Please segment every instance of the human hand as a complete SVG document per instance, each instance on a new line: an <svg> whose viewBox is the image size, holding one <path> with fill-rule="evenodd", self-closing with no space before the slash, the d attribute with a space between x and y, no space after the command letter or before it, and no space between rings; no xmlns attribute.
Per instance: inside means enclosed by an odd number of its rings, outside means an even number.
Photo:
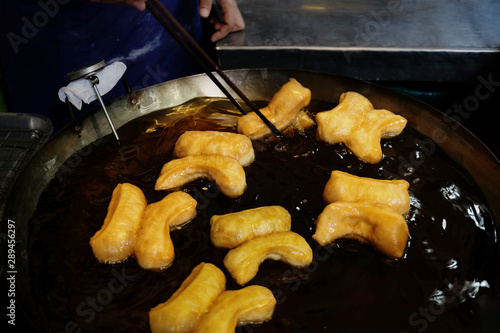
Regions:
<svg viewBox="0 0 500 333"><path fill-rule="evenodd" d="M230 32L234 32L242 30L245 28L244 20L235 0L217 0L220 5L222 10L224 14L224 22L221 22L215 18L210 21L214 24L215 33L211 37L211 41L215 42L227 36ZM200 0L200 16L204 18L208 17L210 13L212 5L212 0Z"/></svg>
<svg viewBox="0 0 500 333"><path fill-rule="evenodd" d="M146 1L148 0L89 0L92 2L107 3L114 4L112 3L119 4L126 4L134 7L141 11L145 10L146 6Z"/></svg>
<svg viewBox="0 0 500 333"><path fill-rule="evenodd" d="M211 21L214 25L215 32L211 37L211 41L215 42L227 36L230 32L234 32L242 30L245 28L244 20L235 0L217 0L220 5L224 15L224 23L216 19L212 19ZM141 11L146 9L146 0L90 0L91 2L123 4L129 5L134 7ZM199 13L201 17L206 18L209 16L212 5L212 0L200 0L200 6Z"/></svg>

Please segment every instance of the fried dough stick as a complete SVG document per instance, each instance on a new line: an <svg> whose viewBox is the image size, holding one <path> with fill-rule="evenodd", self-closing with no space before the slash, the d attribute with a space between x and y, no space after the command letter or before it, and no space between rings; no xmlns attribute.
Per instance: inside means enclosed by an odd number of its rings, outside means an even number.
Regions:
<svg viewBox="0 0 500 333"><path fill-rule="evenodd" d="M302 236L291 231L270 233L253 238L236 247L228 252L223 261L226 268L234 279L239 285L243 285L250 281L257 274L260 264L267 259L278 260L296 267L305 267L311 264L313 257L312 249Z"/></svg>
<svg viewBox="0 0 500 333"><path fill-rule="evenodd" d="M150 327L153 333L182 332L192 332L200 317L208 311L220 294L224 292L226 281L224 273L214 265L209 263L201 263L195 267L187 278L182 283L178 290L174 292L170 298L165 302L156 306L149 311L149 319Z"/></svg>
<svg viewBox="0 0 500 333"><path fill-rule="evenodd" d="M273 97L268 105L260 110L263 115L280 131L294 123L296 121L300 111L309 104L311 97L311 91L303 86L294 79L290 79ZM238 118L237 127L238 133L244 134L253 140L261 138L272 133L271 131L257 115L254 111ZM299 123L308 123L302 120ZM301 117L305 116L302 113Z"/></svg>
<svg viewBox="0 0 500 333"><path fill-rule="evenodd" d="M143 192L137 186L127 183L117 185L113 191L112 196L104 222L100 230L96 232L90 240L90 244L94 254L98 260L107 263L114 263L122 261L126 259L133 254L135 240L137 231L139 228L147 202Z"/></svg>
<svg viewBox="0 0 500 333"><path fill-rule="evenodd" d="M161 170L160 175L155 185L155 190L167 190L179 188L190 182L198 179L205 178L215 182L223 194L231 198L236 198L242 195L246 187L246 177L244 169L238 161L233 158L220 155L201 155L197 156L189 156L172 160L164 165Z"/></svg>
<svg viewBox="0 0 500 333"><path fill-rule="evenodd" d="M227 290L220 295L207 313L201 317L194 330L195 333L205 333L209 332L226 333L234 333L237 326L254 323L261 323L271 319L275 308L276 300L273 294L268 288L262 286L255 285L236 290Z"/></svg>
<svg viewBox="0 0 500 333"><path fill-rule="evenodd" d="M289 231L291 227L291 217L287 210L280 206L265 206L223 215L215 215L210 219L211 231L210 237L213 245L219 248L227 248L231 249L257 236L269 233L283 231Z"/></svg>
<svg viewBox="0 0 500 333"><path fill-rule="evenodd" d="M196 211L197 201L188 194L184 192L173 192L158 202L150 204L146 207L141 227L138 232L134 248L134 252L137 260L140 266L145 269L162 270L170 266L174 258L174 247L170 235L170 229L174 227L182 225L188 222L196 216Z"/></svg>
<svg viewBox="0 0 500 333"><path fill-rule="evenodd" d="M234 158L243 166L247 166L253 162L255 158L254 150L250 139L244 135L235 133L214 131L187 131L180 136L175 145L174 150L174 157L179 158L188 156L207 155L220 155Z"/></svg>
<svg viewBox="0 0 500 333"><path fill-rule="evenodd" d="M403 130L407 122L405 118L383 109L375 109L369 100L360 94L355 92L347 92L342 94L339 100L339 104L331 110L317 113L315 118L318 125L317 134L320 139L332 144L343 143L362 161L373 164L380 162L383 156L380 141L383 138L389 138L399 135Z"/></svg>
<svg viewBox="0 0 500 333"><path fill-rule="evenodd" d="M387 206L378 206L364 202L337 202L329 204L319 216L316 225L316 230L313 238L322 246L341 238L353 238L365 241L371 244L377 249L388 256L396 258L402 257L407 243L409 233L408 226L403 216Z"/></svg>
<svg viewBox="0 0 500 333"><path fill-rule="evenodd" d="M328 203L332 203L337 201L354 202L369 202L369 203L386 205L395 211L401 214L406 214L410 208L410 199L408 191L409 183L404 180L382 180L365 177L358 177L345 172L334 170L331 174L330 178L325 187L323 193L324 200Z"/></svg>

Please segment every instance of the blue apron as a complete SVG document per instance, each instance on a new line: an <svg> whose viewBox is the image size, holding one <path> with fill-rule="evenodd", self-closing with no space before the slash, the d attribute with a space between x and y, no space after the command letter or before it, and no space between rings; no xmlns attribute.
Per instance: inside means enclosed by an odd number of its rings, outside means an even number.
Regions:
<svg viewBox="0 0 500 333"><path fill-rule="evenodd" d="M126 77L132 89L136 90L172 79L201 72L188 55L152 16L148 11L141 12L132 7L124 5L92 3L86 0L0 0L1 60L12 112L43 114L50 118L58 130L71 121L66 105L57 98L58 89L70 83L65 74L100 60L105 60L107 64L117 61L123 61L127 66ZM196 40L200 41L202 36L201 20L198 13L198 0L164 0L163 3L172 14ZM104 96L105 102L124 94L126 89L119 83L113 90ZM81 111L74 109L78 116L98 107L97 101L83 107Z"/></svg>

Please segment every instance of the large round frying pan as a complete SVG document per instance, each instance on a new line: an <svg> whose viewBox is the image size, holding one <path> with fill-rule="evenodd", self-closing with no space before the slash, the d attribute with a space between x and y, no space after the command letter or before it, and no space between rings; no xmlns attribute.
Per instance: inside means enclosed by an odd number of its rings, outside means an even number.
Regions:
<svg viewBox="0 0 500 333"><path fill-rule="evenodd" d="M255 69L227 71L227 74L251 100L266 101L290 78L294 78L312 91L312 99L336 105L342 92L355 91L368 97L376 108L384 108L408 118L408 128L414 129L426 138L421 146L429 155L442 156L457 164L474 188L474 197L480 198L482 206L471 202L470 215L489 216L489 225L481 225L482 221L477 222L475 227L487 229L489 237L475 242L471 260L479 262L476 268L484 279L475 278L467 268L458 267L456 281L446 276L437 286L430 276L431 269L423 275L416 266L405 275L395 275L390 282L360 280L353 282L333 279L321 286L314 285L315 275L337 273L336 277L350 274L323 267L335 267L335 260L350 262L371 262L381 276L391 276L390 272L397 269L399 263L372 255L370 251L355 247L354 252L349 251L351 243L316 254L322 258L334 257L318 261L318 267L310 270L281 275L282 282L288 286L286 297L280 297L273 322L257 326L246 327L241 331L286 331L307 332L323 330L352 331L371 331L381 329L385 331L472 331L487 331L498 322L500 275L500 255L497 237L500 224L500 163L478 139L460 125L433 108L396 92L362 81L321 73L290 70ZM103 138L110 135L111 131L102 112L96 112L69 126L49 141L32 160L19 177L8 200L2 224L5 233L8 224L15 224L15 266L3 270L15 271L15 303L42 333L55 330L77 331L86 328L74 321L77 315L57 318L58 308L68 307L68 289L61 287L61 295L41 295L40 288L36 288L39 277L36 270L46 260L39 257L31 239L43 231L29 225L41 196L50 182L77 167L81 160L98 151ZM199 97L225 97L205 74L170 81L132 93L113 102L108 109L117 129L139 117L178 105ZM80 289L90 288L95 295L101 291L101 299L109 295L110 281L123 283L116 288L131 284L138 290L150 290L150 294L162 293L151 286L152 280L138 281L139 271L124 271L135 263L106 269L109 275L99 280L102 286L90 286L83 282L79 285ZM406 308L397 301L411 296L411 282L406 281L406 290L376 290L379 282L381 288L400 283L399 279L415 280L415 289L421 288L423 302L419 307ZM131 299L134 294L120 293L120 304L110 303L113 308L123 306L124 315L132 321L144 323L146 314L133 312L133 305L145 301ZM80 309L79 316L96 322L106 310L86 307ZM106 331L138 331L138 327L131 327L119 317ZM449 239L451 250L469 249L468 238ZM308 296L321 292L314 288L323 288L326 300L319 300L323 308L312 309L310 303L318 301ZM71 220L42 233L57 233L71 225ZM338 294L344 288L337 283L346 283L344 295L338 299L327 291L335 286ZM415 163L411 155L396 157L402 165ZM368 284L374 291L362 292L363 284ZM58 321L62 326L54 328L50 324ZM57 251L58 243L47 245ZM166 300L168 295L157 295L158 299ZM364 275L363 269L351 274ZM296 273L300 276L287 282ZM66 280L54 282L64 285ZM391 307L391 296L396 306ZM78 303L69 306L78 309ZM136 280L126 280L135 275ZM47 318L47 313L52 314L53 318ZM276 264L278 270L285 268ZM287 308L291 314L283 313ZM306 288L300 293L295 290ZM88 284L98 282L88 280Z"/></svg>

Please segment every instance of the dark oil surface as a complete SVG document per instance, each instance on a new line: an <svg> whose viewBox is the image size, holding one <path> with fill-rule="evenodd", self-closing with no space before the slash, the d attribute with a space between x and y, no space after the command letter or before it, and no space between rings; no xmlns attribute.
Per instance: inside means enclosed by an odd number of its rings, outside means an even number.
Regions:
<svg viewBox="0 0 500 333"><path fill-rule="evenodd" d="M483 306L498 287L498 233L480 190L470 175L454 162L431 141L408 126L399 137L382 141L384 157L380 163L373 165L362 163L342 145L330 145L316 140L316 126L303 133L287 130L283 139L270 138L253 142L257 160L245 169L248 187L240 198L230 199L221 194L213 183L199 180L183 188L198 201L198 216L181 229L171 233L176 255L173 265L161 273L140 269L134 258L112 265L99 263L93 255L89 242L90 237L101 228L114 187L120 182L130 182L143 190L149 203L161 200L167 193L154 191L154 184L164 163L170 160L176 139L186 130L211 130L234 131L237 115L226 100L198 99L171 110L158 111L136 119L118 130L123 145L117 147L111 135L92 144L70 158L42 195L31 224L29 252L33 299L51 329L55 331L114 332L149 332L148 309L167 300L199 262L212 262L226 272L228 289L240 288L225 270L222 261L227 251L214 248L209 239L209 220L211 216L267 205L282 205L292 214L292 230L301 234L310 243L315 255L313 265L299 270L280 262L266 261L261 265L257 275L250 283L266 286L274 292L277 303L272 321L259 325L246 325L236 330L244 332L480 332L484 325ZM411 235L404 258L397 260L384 257L369 246L350 240L342 240L321 248L311 237L314 232L316 219L325 207L322 192L332 170L341 170L360 176L384 179L406 179L410 184L411 210L406 218ZM308 110L312 113L329 109L335 105L314 100Z"/></svg>

